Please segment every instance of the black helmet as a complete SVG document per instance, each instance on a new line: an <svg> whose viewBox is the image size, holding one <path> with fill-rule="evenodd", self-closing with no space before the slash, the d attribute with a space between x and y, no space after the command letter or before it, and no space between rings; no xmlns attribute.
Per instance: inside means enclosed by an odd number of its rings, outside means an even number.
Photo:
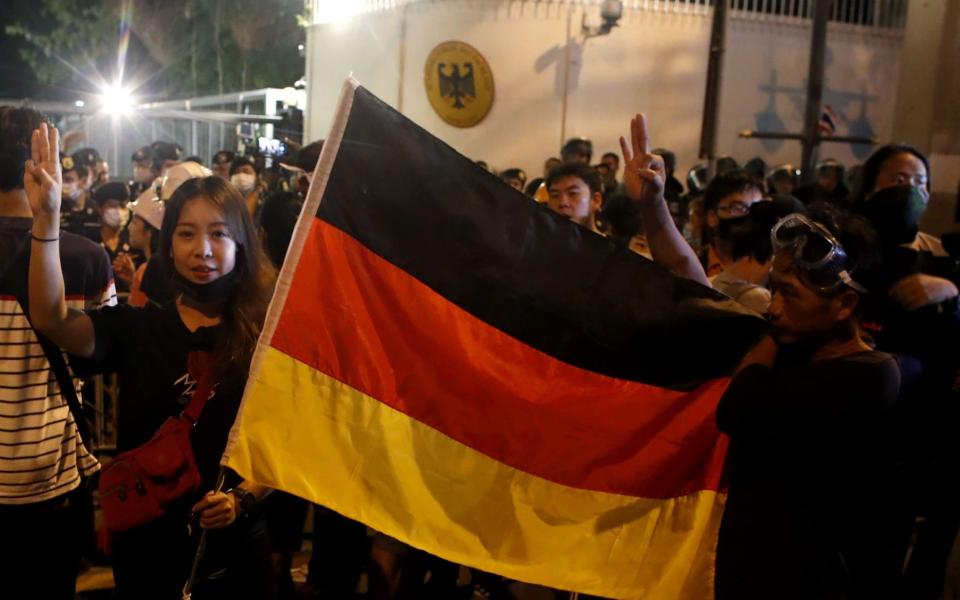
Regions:
<svg viewBox="0 0 960 600"><path fill-rule="evenodd" d="M152 152L150 146L143 146L134 152L131 156L131 162L141 162L148 161L152 162Z"/></svg>
<svg viewBox="0 0 960 600"><path fill-rule="evenodd" d="M708 182L708 165L705 163L700 163L689 169L687 176L687 186L691 193L700 193L705 190Z"/></svg>

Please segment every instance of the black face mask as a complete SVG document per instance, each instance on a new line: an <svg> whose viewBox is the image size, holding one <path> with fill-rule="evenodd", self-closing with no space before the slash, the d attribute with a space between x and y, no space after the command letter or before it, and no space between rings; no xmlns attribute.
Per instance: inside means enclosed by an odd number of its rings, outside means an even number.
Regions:
<svg viewBox="0 0 960 600"><path fill-rule="evenodd" d="M919 230L919 221L926 207L923 195L918 188L911 186L897 186L883 189L877 192L867 200L863 208L863 215L877 231L883 246L888 247L911 243L915 238Z"/></svg>
<svg viewBox="0 0 960 600"><path fill-rule="evenodd" d="M715 237L720 240L727 241L732 240L734 233L749 228L751 221L750 214L745 216L728 219L720 219L715 230Z"/></svg>
<svg viewBox="0 0 960 600"><path fill-rule="evenodd" d="M239 273L239 268L234 268L231 272L211 282L202 284L196 283L187 279L174 270L171 282L174 288L196 303L204 304L225 302L232 296L240 280Z"/></svg>

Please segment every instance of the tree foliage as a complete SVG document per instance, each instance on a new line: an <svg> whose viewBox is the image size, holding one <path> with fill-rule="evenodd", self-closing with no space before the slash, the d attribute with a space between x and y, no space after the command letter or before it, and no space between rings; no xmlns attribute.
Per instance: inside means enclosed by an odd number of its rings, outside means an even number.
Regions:
<svg viewBox="0 0 960 600"><path fill-rule="evenodd" d="M45 0L38 10L20 11L16 22L6 27L6 33L23 39L20 54L33 70L38 80L68 90L94 92L101 83L115 81L122 71L124 82L138 86L138 96L166 99L265 87L289 86L303 75L304 63L298 48L306 36L300 23L304 10L304 0L106 0L102 2L87 0ZM122 52L124 33L128 26L130 32L128 49Z"/></svg>

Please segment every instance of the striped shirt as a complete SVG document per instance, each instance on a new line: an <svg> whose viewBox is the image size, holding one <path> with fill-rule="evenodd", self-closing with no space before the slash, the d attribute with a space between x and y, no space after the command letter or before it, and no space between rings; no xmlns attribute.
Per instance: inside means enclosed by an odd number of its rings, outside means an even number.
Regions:
<svg viewBox="0 0 960 600"><path fill-rule="evenodd" d="M0 504L28 504L55 498L76 488L82 476L88 476L99 468L98 462L82 443L72 414L18 298L25 298L27 266L29 262L29 241L30 219L0 217L0 363ZM81 310L116 302L111 270L105 252L93 242L64 232L59 245L68 307ZM79 378L72 378L79 397Z"/></svg>

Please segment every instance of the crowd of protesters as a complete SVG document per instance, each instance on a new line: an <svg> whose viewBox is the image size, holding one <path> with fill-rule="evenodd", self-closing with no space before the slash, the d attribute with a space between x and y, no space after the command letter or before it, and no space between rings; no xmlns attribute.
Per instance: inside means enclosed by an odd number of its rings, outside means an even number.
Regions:
<svg viewBox="0 0 960 600"><path fill-rule="evenodd" d="M117 453L148 447L168 420L201 406L188 435L201 484L161 515L100 537L100 550L109 552L118 598L177 598L189 577L196 598L351 598L359 586L368 598L512 598L510 581L435 558L319 506L312 507L312 546L307 585L296 592L290 573L311 509L306 501L247 482L218 467L273 288L323 144L308 144L269 170L262 156L221 150L205 166L174 143L156 141L131 155L133 181L111 179L106 161L92 147L62 154L57 131L31 108L0 107L0 524L8 537L0 552L0 586L24 597L72 598L81 558L92 554L92 483L99 468L73 394L85 377L114 372L119 380ZM960 388L957 297L960 277L955 246L918 230L930 196L930 164L922 152L906 145L883 145L861 166L823 160L806 186L791 164L768 168L759 157L740 165L729 156L717 160L713 176L700 164L680 183L672 151L650 148L645 118L636 116L618 152L605 152L597 163L589 139L570 139L533 180L519 167L496 173L507 185L611 242L619 252L634 252L714 289L769 320L771 333L743 358L717 410L717 424L731 439L728 500L721 527L716 580L717 598L939 598L954 592L948 566L960 522L956 436Z"/></svg>

